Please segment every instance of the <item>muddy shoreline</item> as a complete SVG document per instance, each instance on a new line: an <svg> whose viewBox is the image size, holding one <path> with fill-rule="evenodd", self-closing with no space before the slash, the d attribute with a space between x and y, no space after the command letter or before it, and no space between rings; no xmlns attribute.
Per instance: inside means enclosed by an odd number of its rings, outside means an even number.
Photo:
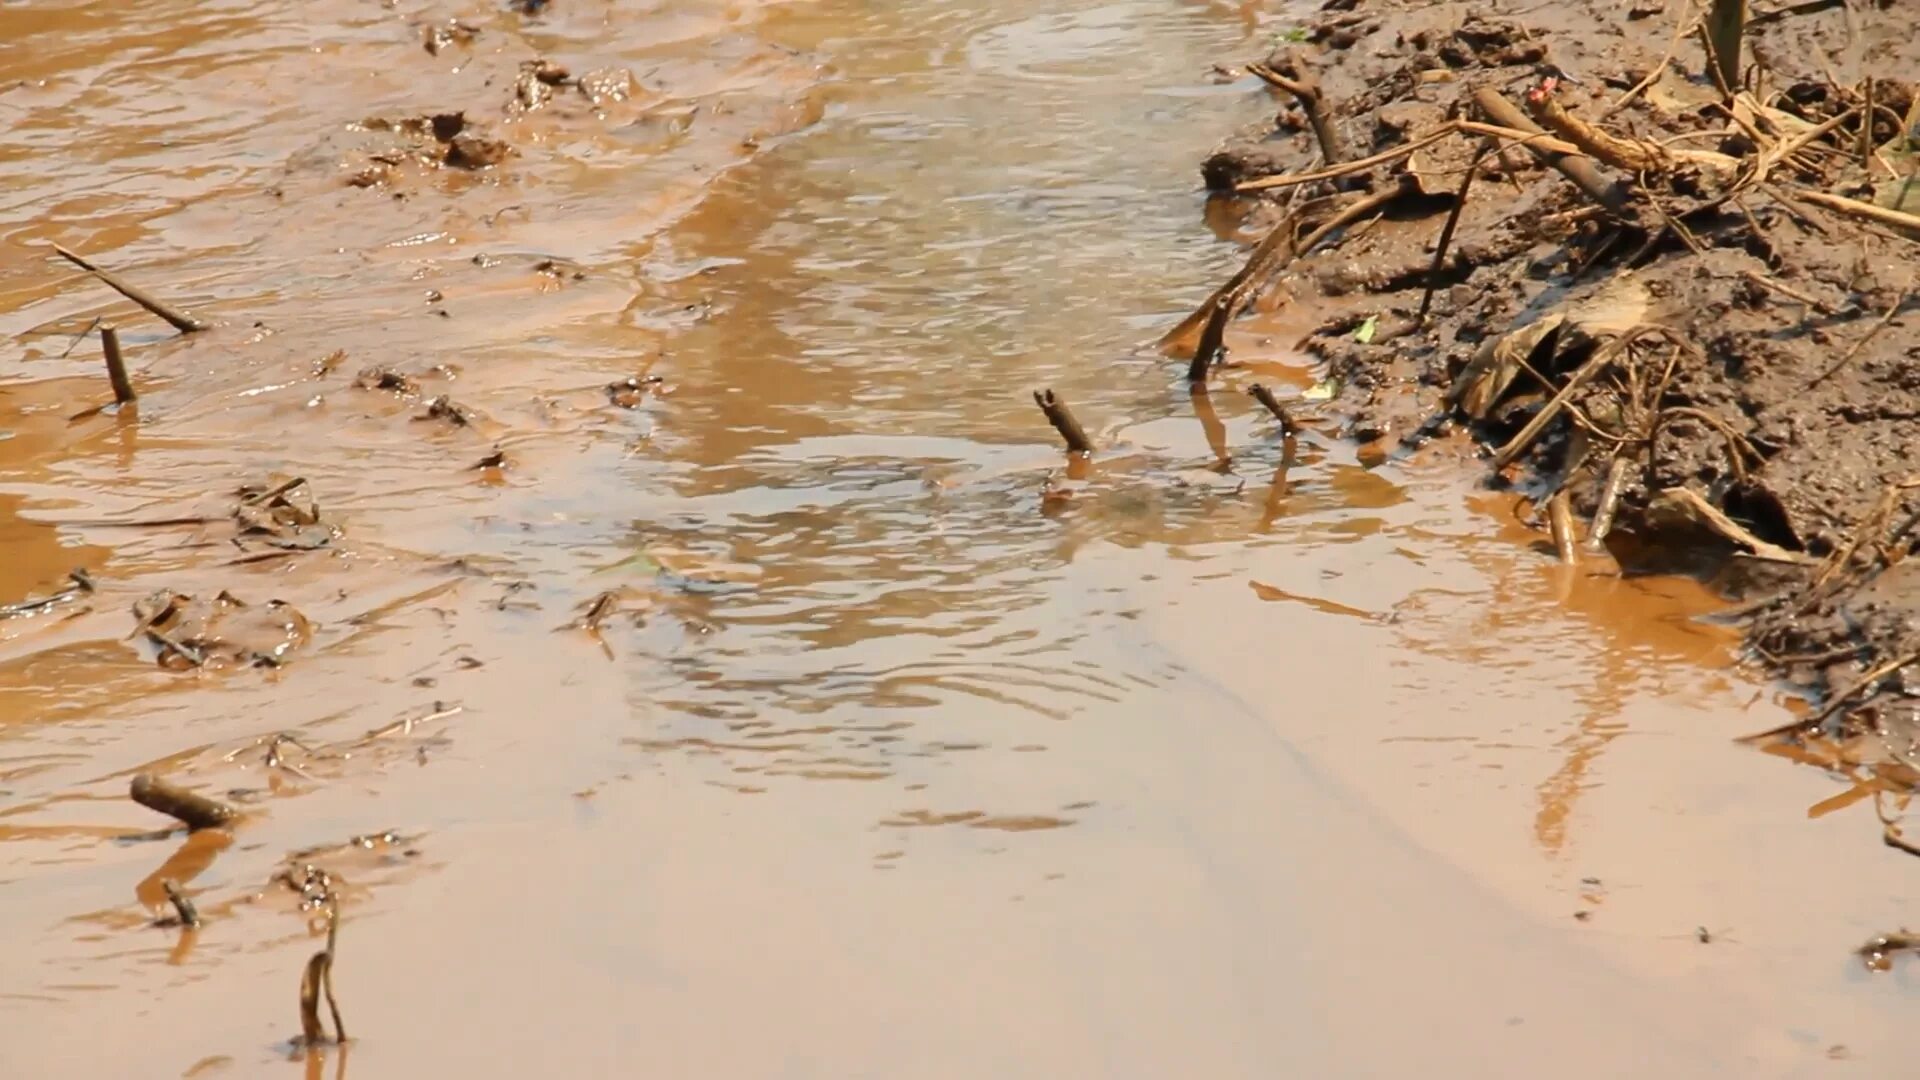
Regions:
<svg viewBox="0 0 1920 1080"><path fill-rule="evenodd" d="M1693 572L1734 598L1753 661L1817 699L1807 718L1753 741L1844 774L1867 769L1904 796L1920 754L1905 674L1920 640L1920 581L1909 566L1920 499L1913 462L1920 454L1920 300L1912 271L1920 209L1920 96L1906 76L1920 60L1920 47L1889 4L1785 10L1753 19L1734 96L1716 85L1687 4L1422 4L1339 2L1277 38L1275 54L1248 69L1269 81L1278 117L1227 142L1202 167L1217 197L1259 201L1254 296L1214 296L1213 311L1286 307L1332 313L1300 345L1324 360L1334 416L1378 459L1410 456L1450 434L1483 446L1487 483L1529 495L1544 540L1593 573ZM1260 259L1371 195L1386 203L1290 262ZM1205 306L1165 343L1180 358L1208 351Z"/></svg>

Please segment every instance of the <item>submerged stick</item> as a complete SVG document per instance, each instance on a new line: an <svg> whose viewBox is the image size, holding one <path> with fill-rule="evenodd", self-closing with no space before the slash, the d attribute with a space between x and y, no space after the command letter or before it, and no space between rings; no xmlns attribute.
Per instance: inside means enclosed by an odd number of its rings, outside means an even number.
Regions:
<svg viewBox="0 0 1920 1080"><path fill-rule="evenodd" d="M1290 213L1259 242L1241 269L1180 323L1161 338L1159 344L1163 349L1177 350L1210 321L1217 305L1224 301L1236 305L1274 269L1292 259L1292 242L1296 221L1295 213Z"/></svg>
<svg viewBox="0 0 1920 1080"><path fill-rule="evenodd" d="M1528 149L1545 164L1555 169L1610 212L1624 216L1628 206L1628 196L1619 184L1607 181L1595 168L1592 159L1580 154L1573 154L1547 149L1536 143L1528 142ZM1549 134L1497 91L1490 88L1483 88L1473 93L1474 101L1481 111L1496 124L1538 135Z"/></svg>
<svg viewBox="0 0 1920 1080"><path fill-rule="evenodd" d="M1212 402L1208 389L1204 383L1194 383L1190 385L1190 399L1210 449L1221 466L1230 465L1232 458L1228 447L1225 429Z"/></svg>
<svg viewBox="0 0 1920 1080"><path fill-rule="evenodd" d="M58 244L53 244L55 251L64 258L92 274L106 284L137 304L170 324L184 334L208 329L206 323L159 300L142 290L126 282L115 274L95 265L79 255Z"/></svg>
<svg viewBox="0 0 1920 1080"><path fill-rule="evenodd" d="M1262 272L1270 274L1276 272L1297 258L1308 254L1322 241L1335 232L1384 207L1416 187L1411 174L1403 174L1396 184L1381 191L1354 199L1292 247L1277 247ZM1188 379L1190 383L1204 382L1210 368L1224 351L1224 334L1226 326L1251 288L1251 278L1239 290L1219 293L1202 334L1201 341L1189 366ZM1283 223L1282 228L1291 228L1290 223Z"/></svg>
<svg viewBox="0 0 1920 1080"><path fill-rule="evenodd" d="M1558 558L1563 564L1575 564L1578 560L1578 550L1575 539L1569 490L1564 487L1549 499L1547 506L1550 536Z"/></svg>
<svg viewBox="0 0 1920 1080"><path fill-rule="evenodd" d="M1624 454L1616 454L1610 463L1600 496L1600 501L1589 527L1585 543L1586 550L1595 554L1605 550L1605 538L1611 531L1627 478L1628 460Z"/></svg>
<svg viewBox="0 0 1920 1080"><path fill-rule="evenodd" d="M1283 436L1293 436L1298 430L1298 426L1286 408L1266 386L1256 383L1249 388L1249 395L1270 412L1279 422Z"/></svg>
<svg viewBox="0 0 1920 1080"><path fill-rule="evenodd" d="M140 773L131 780L129 795L134 801L148 808L175 818L193 830L227 826L240 815L232 806L163 781L149 773Z"/></svg>
<svg viewBox="0 0 1920 1080"><path fill-rule="evenodd" d="M109 378L116 403L123 405L135 401L137 396L128 376L121 351L116 327L111 324L101 326L103 350Z"/></svg>
<svg viewBox="0 0 1920 1080"><path fill-rule="evenodd" d="M1203 385L1213 364L1225 354L1224 338L1226 327L1236 312L1243 294L1227 293L1215 298L1188 369L1187 380L1194 386Z"/></svg>
<svg viewBox="0 0 1920 1080"><path fill-rule="evenodd" d="M1093 444L1064 401L1060 400L1051 389L1035 391L1033 395L1035 401L1064 441L1069 452L1090 455L1094 450Z"/></svg>
<svg viewBox="0 0 1920 1080"><path fill-rule="evenodd" d="M326 1031L319 1015L319 1001L323 992L336 1030L333 1042L343 1045L348 1039L333 991L331 976L336 951L338 923L337 895L328 893L328 931L326 946L312 956L303 969L299 992L299 1006L303 1043L308 1046L315 1046L327 1041Z"/></svg>
<svg viewBox="0 0 1920 1080"><path fill-rule="evenodd" d="M174 908L179 922L183 928L192 929L201 926L201 920L195 906L175 880L168 878L161 882L164 893Z"/></svg>

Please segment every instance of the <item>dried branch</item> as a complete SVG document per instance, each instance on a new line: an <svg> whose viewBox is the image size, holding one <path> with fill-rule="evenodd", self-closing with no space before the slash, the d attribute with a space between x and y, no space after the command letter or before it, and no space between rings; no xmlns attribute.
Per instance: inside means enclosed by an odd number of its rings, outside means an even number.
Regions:
<svg viewBox="0 0 1920 1080"><path fill-rule="evenodd" d="M1288 54L1284 71L1260 62L1248 64L1247 70L1267 83L1292 95L1300 104L1314 130L1324 161L1328 165L1336 165L1347 159L1347 154L1321 90L1319 82L1295 51Z"/></svg>
<svg viewBox="0 0 1920 1080"><path fill-rule="evenodd" d="M207 330L207 324L159 300L142 290L126 282L117 275L98 266L61 245L55 244L54 249L59 255L95 276L103 282L137 304L170 324L183 333Z"/></svg>
<svg viewBox="0 0 1920 1080"><path fill-rule="evenodd" d="M1249 394L1278 420L1283 436L1290 436L1298 432L1298 426L1286 408L1266 386L1256 383L1249 388Z"/></svg>
<svg viewBox="0 0 1920 1080"><path fill-rule="evenodd" d="M148 808L175 818L192 830L221 827L231 824L240 814L234 807L168 783L148 773L140 773L131 780L129 794L134 801Z"/></svg>
<svg viewBox="0 0 1920 1080"><path fill-rule="evenodd" d="M1034 392L1033 397L1050 422L1063 439L1070 453L1091 454L1094 450L1093 444L1064 401L1060 400L1051 389Z"/></svg>
<svg viewBox="0 0 1920 1080"><path fill-rule="evenodd" d="M1619 216L1627 216L1628 204L1627 192L1619 184L1607 181L1594 167L1592 160L1586 156L1550 150L1531 141L1527 147L1544 163L1560 172L1602 207ZM1496 90L1483 88L1474 93L1475 104L1494 123L1531 134L1544 135L1548 134Z"/></svg>

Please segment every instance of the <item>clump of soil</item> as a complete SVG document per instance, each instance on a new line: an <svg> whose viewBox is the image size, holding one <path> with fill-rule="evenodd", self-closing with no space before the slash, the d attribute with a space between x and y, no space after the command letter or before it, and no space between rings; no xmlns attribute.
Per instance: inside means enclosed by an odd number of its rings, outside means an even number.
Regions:
<svg viewBox="0 0 1920 1080"><path fill-rule="evenodd" d="M1829 703L1803 731L1920 765L1902 673L1920 656L1920 571L1906 563L1920 536L1920 90L1920 36L1891 4L1788 6L1750 19L1735 92L1718 85L1689 3L1412 4L1404 0L1333 0L1272 57L1248 65L1283 104L1272 126L1233 139L1202 166L1211 189L1274 201L1283 217L1240 274L1166 340L1201 376L1224 355L1224 322L1274 290L1331 314L1303 344L1324 359L1350 434L1382 453L1406 453L1447 428L1463 428L1492 451L1493 480L1570 507L1628 568L1699 566L1702 551L1744 597L1753 653L1787 677L1829 692Z"/></svg>
<svg viewBox="0 0 1920 1080"><path fill-rule="evenodd" d="M488 168L502 163L513 151L504 141L488 136L460 110L395 118L369 117L354 127L365 135L369 144L361 153L363 163L346 180L350 186L366 188L390 186L406 165L429 171L443 167L472 170Z"/></svg>

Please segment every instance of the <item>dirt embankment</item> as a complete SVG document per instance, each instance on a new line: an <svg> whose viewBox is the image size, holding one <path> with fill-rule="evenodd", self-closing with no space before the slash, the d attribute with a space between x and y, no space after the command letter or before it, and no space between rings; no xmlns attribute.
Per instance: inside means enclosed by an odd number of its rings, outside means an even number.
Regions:
<svg viewBox="0 0 1920 1080"><path fill-rule="evenodd" d="M1920 299L1914 266L1920 250L1920 42L1909 15L1890 4L1801 4L1751 12L1732 92L1714 67L1695 5L1677 1L1412 5L1395 0L1333 0L1248 71L1272 85L1280 110L1273 126L1232 139L1203 166L1211 189L1267 201L1259 219L1277 221L1246 268L1166 342L1197 369L1223 358L1224 323L1242 308L1287 301L1331 314L1303 345L1329 362L1327 384L1352 435L1383 453L1409 453L1448 428L1462 428L1491 452L1491 481L1532 492L1564 558L1614 559L1626 570L1705 569L1741 600L1752 654L1783 676L1825 693L1825 704L1775 744L1824 763L1868 767L1907 790L1920 754L1902 675L1920 655L1920 579L1906 557L1920 541Z"/></svg>

